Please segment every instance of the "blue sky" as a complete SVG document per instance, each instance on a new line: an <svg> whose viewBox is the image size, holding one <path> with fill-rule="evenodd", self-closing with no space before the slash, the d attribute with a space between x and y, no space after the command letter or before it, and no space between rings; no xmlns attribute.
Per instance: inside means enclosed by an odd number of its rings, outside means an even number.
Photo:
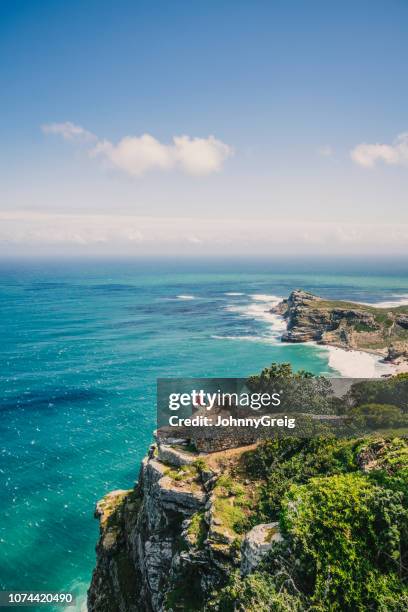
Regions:
<svg viewBox="0 0 408 612"><path fill-rule="evenodd" d="M408 132L408 3L403 0L337 1L138 1L15 1L0 4L0 132L0 181L0 252L116 252L119 244L124 253L205 252L233 253L239 240L244 252L265 254L298 248L306 252L373 252L394 250L404 254L407 244ZM282 240L292 227L292 239ZM139 140L146 133L151 140Z"/></svg>

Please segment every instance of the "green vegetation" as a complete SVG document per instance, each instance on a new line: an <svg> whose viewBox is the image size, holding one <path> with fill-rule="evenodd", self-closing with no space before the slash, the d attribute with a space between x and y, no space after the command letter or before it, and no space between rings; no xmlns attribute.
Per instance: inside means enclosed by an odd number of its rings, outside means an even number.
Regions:
<svg viewBox="0 0 408 612"><path fill-rule="evenodd" d="M350 471L354 471L358 468L355 456L356 441L340 440L333 438L293 439L274 439L266 441L255 450L246 454L243 459L249 474L252 478L261 479L262 483L259 493L259 502L252 516L252 524L274 520L279 518L283 496L293 483L299 484L307 482L309 478L322 474L338 474Z"/></svg>
<svg viewBox="0 0 408 612"><path fill-rule="evenodd" d="M366 323L362 322L358 322L354 324L354 329L358 332L370 332L375 331L376 328Z"/></svg>
<svg viewBox="0 0 408 612"><path fill-rule="evenodd" d="M199 472L197 468L194 463L189 465L183 465L179 467L170 467L165 471L164 475L169 477L177 482L196 480L199 476Z"/></svg>
<svg viewBox="0 0 408 612"><path fill-rule="evenodd" d="M348 394L349 403L355 406L359 406L363 404L384 404L396 406L401 409L404 413L408 413L408 374L402 373L387 379L364 381L354 384Z"/></svg>
<svg viewBox="0 0 408 612"><path fill-rule="evenodd" d="M401 493L389 491L373 484L367 476L359 473L353 473L320 478L313 478L305 485L293 485L285 497L281 518L282 532L289 537L295 555L300 563L298 578L304 589L310 591L311 603L324 604L334 610L352 610L377 608L383 601L406 592L401 579L403 574L401 548L407 545L408 511L403 507Z"/></svg>
<svg viewBox="0 0 408 612"><path fill-rule="evenodd" d="M204 512L197 512L191 517L190 524L188 528L188 534L190 539L195 545L199 549L201 549L207 536L207 528L206 523L204 517Z"/></svg>
<svg viewBox="0 0 408 612"><path fill-rule="evenodd" d="M388 439L371 437L357 440L342 440L333 438L269 440L241 457L241 469L253 483L259 483L259 500L250 517L254 524L279 519L284 540L276 545L256 571L244 578L236 574L231 575L224 587L212 596L209 608L226 612L234 610L280 610L353 611L377 610L385 612L406 610L408 604L408 441L402 438ZM363 472L361 468L365 460L370 464L370 471ZM227 478L225 490L232 486ZM233 514L225 519L235 521Z"/></svg>
<svg viewBox="0 0 408 612"><path fill-rule="evenodd" d="M251 512L251 499L247 496L245 487L241 484L233 480L231 476L226 474L219 477L214 488L214 508L217 520L218 520L222 529L228 530L231 534L236 536L242 534L249 525L249 516Z"/></svg>
<svg viewBox="0 0 408 612"><path fill-rule="evenodd" d="M200 474L207 469L207 465L204 459L202 458L197 458L193 463L193 465Z"/></svg>
<svg viewBox="0 0 408 612"><path fill-rule="evenodd" d="M212 490L212 520L209 536L204 511L193 514L187 533L193 546L203 555L210 546L212 555L220 555L224 570L212 593L204 591L195 567L187 589L185 575L167 596L167 606L173 610L202 610L260 612L363 612L367 610L382 612L402 612L408 609L408 439L388 434L342 438L326 434L313 437L274 438L264 441L251 450L224 457L223 470ZM332 398L324 380L304 372L293 373L290 364L273 364L251 379L248 384L256 391L268 391L283 381L298 391L303 385L303 399L313 392L314 383L325 401L317 400L313 407L343 415L343 419L362 424L361 430L380 430L405 425L408 417L408 375L354 384L343 398ZM277 521L282 538L273 543L271 550L253 572L242 578L238 569L240 548L244 533L257 524ZM168 471L175 480L188 478L199 481L203 473L209 469L200 457L192 465ZM271 530L269 542L275 533Z"/></svg>
<svg viewBox="0 0 408 612"><path fill-rule="evenodd" d="M340 309L359 310L363 312L368 312L374 315L378 322L383 322L387 317L387 313L404 314L408 314L408 306L404 305L392 307L385 309L381 307L372 306L367 304L360 304L355 302L351 302L338 300L333 300L319 299L318 307L327 310ZM315 305L314 301L310 300L310 305Z"/></svg>
<svg viewBox="0 0 408 612"><path fill-rule="evenodd" d="M236 570L232 575L226 587L225 587L210 600L207 608L221 612L234 612L237 610L244 610L248 612L296 612L303 610L301 598L293 596L286 592L278 592L273 578L266 572L255 572L242 579Z"/></svg>
<svg viewBox="0 0 408 612"><path fill-rule="evenodd" d="M281 402L277 411L282 412L295 412L325 414L333 413L332 400L332 389L330 381L326 378L321 376L316 376L304 370L294 371L290 363L273 363L268 367L264 368L260 374L248 378L246 382L249 389L253 392L272 394L276 392L280 393Z"/></svg>
<svg viewBox="0 0 408 612"><path fill-rule="evenodd" d="M347 412L347 416L352 417L355 423L371 429L377 429L401 426L408 424L407 416L403 414L401 408L388 404L369 403L354 407Z"/></svg>

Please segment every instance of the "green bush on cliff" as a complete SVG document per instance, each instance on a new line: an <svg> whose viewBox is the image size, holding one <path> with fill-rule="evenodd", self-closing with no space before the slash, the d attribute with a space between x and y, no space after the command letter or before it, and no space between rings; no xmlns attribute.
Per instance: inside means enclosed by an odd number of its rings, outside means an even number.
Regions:
<svg viewBox="0 0 408 612"><path fill-rule="evenodd" d="M273 577L266 572L255 572L242 579L238 571L232 574L227 585L214 595L208 604L208 609L220 612L234 612L238 611L247 612L293 612L299 612L304 609L301 598L290 594L284 591L278 592L274 582Z"/></svg>
<svg viewBox="0 0 408 612"><path fill-rule="evenodd" d="M276 546L254 573L242 579L232 575L227 584L212 601L213 610L279 610L352 611L357 610L402 611L408 609L408 484L408 442L402 438L389 439L373 438L347 440L320 438L309 440L293 439L269 440L243 456L243 470L250 479L263 482L259 489L259 498L251 518L254 524L279 518L284 539L283 543ZM361 473L362 454L370 462L370 472Z"/></svg>
<svg viewBox="0 0 408 612"><path fill-rule="evenodd" d="M399 407L388 404L367 403L352 408L347 412L347 416L352 418L355 423L364 427L371 429L383 429L400 426L408 424L407 418Z"/></svg>
<svg viewBox="0 0 408 612"><path fill-rule="evenodd" d="M240 483L236 482L228 475L221 475L218 479L214 489L215 496L214 507L216 513L217 519L223 527L236 534L242 534L245 530L249 528L247 516L248 507L250 502L245 495L245 489Z"/></svg>
<svg viewBox="0 0 408 612"><path fill-rule="evenodd" d="M384 602L397 601L407 594L404 584L405 573L403 559L408 543L408 510L402 505L402 493L379 487L367 476L356 472L328 477L312 478L306 485L293 485L284 500L281 521L282 529L289 541L293 555L298 559L299 567L297 580L303 591L309 595L312 603L324 609L343 610L387 609Z"/></svg>
<svg viewBox="0 0 408 612"><path fill-rule="evenodd" d="M293 483L306 483L311 477L326 474L336 474L352 471L358 468L355 453L356 441L340 440L333 438L315 438L310 440L302 439L271 439L262 444L254 451L246 455L244 460L247 472L252 478L261 478L264 482L259 491L259 501L252 518L253 524L278 519L283 497Z"/></svg>
<svg viewBox="0 0 408 612"><path fill-rule="evenodd" d="M252 392L262 393L266 392L270 394L276 392L280 393L281 402L278 411L323 414L331 414L333 410L331 398L332 394L332 386L329 379L321 376L316 376L304 370L294 371L290 363L273 363L268 367L263 369L260 375L255 375L248 378L246 384Z"/></svg>
<svg viewBox="0 0 408 612"><path fill-rule="evenodd" d="M404 507L408 508L408 441L403 438L395 438L385 442L381 440L373 442L364 449L371 453L373 448L377 450L377 455L375 463L375 469L370 471L370 478L379 485L391 490L402 493Z"/></svg>
<svg viewBox="0 0 408 612"><path fill-rule="evenodd" d="M386 379L363 381L353 384L347 395L349 403L354 406L358 406L364 404L384 404L393 405L403 410L404 413L408 412L408 373L402 373Z"/></svg>
<svg viewBox="0 0 408 612"><path fill-rule="evenodd" d="M207 536L207 529L203 510L192 515L188 529L188 534L193 541L198 549L201 549Z"/></svg>

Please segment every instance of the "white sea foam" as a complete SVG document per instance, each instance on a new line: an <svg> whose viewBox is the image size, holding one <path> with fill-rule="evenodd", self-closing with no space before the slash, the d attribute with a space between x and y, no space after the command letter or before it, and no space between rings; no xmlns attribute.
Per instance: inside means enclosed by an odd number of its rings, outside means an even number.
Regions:
<svg viewBox="0 0 408 612"><path fill-rule="evenodd" d="M243 335L239 336L239 335L234 336L228 335L220 335L214 334L210 337L217 340L245 341L253 342L255 343L272 344L276 344L277 340L276 335L264 335L260 336L250 335Z"/></svg>
<svg viewBox="0 0 408 612"><path fill-rule="evenodd" d="M63 608L63 612L87 612L87 591L89 584L85 582L79 581L74 581L68 586L67 591L72 592L75 596L75 604Z"/></svg>
<svg viewBox="0 0 408 612"><path fill-rule="evenodd" d="M230 296L240 296L244 295L244 293L236 292L226 292L225 295Z"/></svg>
<svg viewBox="0 0 408 612"><path fill-rule="evenodd" d="M284 298L275 295L267 294L252 294L250 297L254 300L258 302L266 302L272 304L270 305L275 305L280 302Z"/></svg>
<svg viewBox="0 0 408 612"><path fill-rule="evenodd" d="M394 300L382 301L374 303L362 302L358 302L359 304L381 308L391 308L406 305L408 305L408 294L394 294L392 297L398 298Z"/></svg>
<svg viewBox="0 0 408 612"><path fill-rule="evenodd" d="M256 342L275 343L279 341L281 333L286 329L286 324L283 317L270 312L270 309L278 304L283 299L277 295L255 294L250 296L253 300L248 304L231 304L226 307L227 311L239 314L246 318L263 321L268 324L268 332L259 336L237 336L221 337L225 339L248 340Z"/></svg>
<svg viewBox="0 0 408 612"><path fill-rule="evenodd" d="M178 298L176 299L187 300L192 300L196 299L195 296L186 294L182 294L175 296Z"/></svg>

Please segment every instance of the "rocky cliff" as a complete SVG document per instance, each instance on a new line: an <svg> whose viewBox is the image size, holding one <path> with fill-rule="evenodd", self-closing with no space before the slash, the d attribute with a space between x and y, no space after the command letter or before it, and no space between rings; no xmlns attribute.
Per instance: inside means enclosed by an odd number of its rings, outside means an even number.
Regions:
<svg viewBox="0 0 408 612"><path fill-rule="evenodd" d="M336 439L319 437L310 439L277 439L242 448L215 452L204 456L190 452L182 440L156 444L143 462L138 485L130 491L114 491L98 503L96 513L100 521L100 538L97 548L97 561L88 595L88 611L93 612L233 612L305 612L311 609L334 612L361 610L408 610L408 513L407 490L408 442L403 438Z"/></svg>
<svg viewBox="0 0 408 612"><path fill-rule="evenodd" d="M253 571L274 542L280 539L277 523L259 525L245 534L236 532L233 526L250 511L251 487L233 481L226 475L247 448L215 453L205 460L197 454L186 450L186 444L179 440L172 445L158 441L142 464L138 482L134 489L113 491L97 504L96 515L100 522L100 537L97 547L97 561L88 595L88 611L93 612L129 612L201 609L202 604L217 587L224 584L229 574L235 569L245 574Z"/></svg>
<svg viewBox="0 0 408 612"><path fill-rule="evenodd" d="M327 300L305 291L297 290L291 293L289 297L273 308L272 312L282 315L287 320L287 330L282 336L282 341L289 342L301 342L312 341L341 347L374 352L383 355L387 360L408 359L408 306L402 306L391 308L382 308L350 302Z"/></svg>

